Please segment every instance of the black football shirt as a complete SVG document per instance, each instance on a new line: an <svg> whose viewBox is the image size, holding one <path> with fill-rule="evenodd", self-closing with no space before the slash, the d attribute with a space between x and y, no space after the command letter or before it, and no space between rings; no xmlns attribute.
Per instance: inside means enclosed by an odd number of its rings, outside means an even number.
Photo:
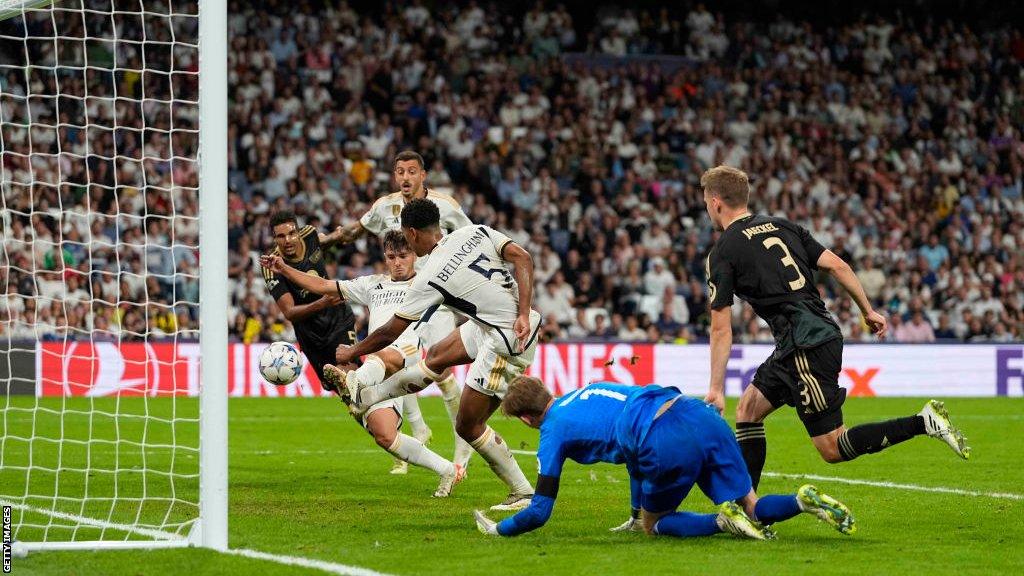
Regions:
<svg viewBox="0 0 1024 576"><path fill-rule="evenodd" d="M343 304L326 309L304 320L294 322L295 333L300 345L305 349L310 347L320 350L328 350L333 356L334 350L339 343L351 343L347 333L354 328L354 315L348 304ZM299 232L301 242L300 251L295 260L285 259L286 263L299 271L322 278L326 278L324 255L316 230L313 226L305 226ZM296 305L308 304L320 299L321 295L310 292L295 285L283 276L264 268L264 279L273 298L277 300L290 292ZM284 256L279 249L275 248L270 254Z"/></svg>
<svg viewBox="0 0 1024 576"><path fill-rule="evenodd" d="M735 295L750 303L756 314L768 322L776 341L777 355L785 355L797 348L810 348L842 336L837 325L822 302L814 282L814 275L819 257L826 249L804 228L785 219L762 215L747 215L733 222L722 234L708 256L707 271L711 309L718 309L732 305Z"/></svg>

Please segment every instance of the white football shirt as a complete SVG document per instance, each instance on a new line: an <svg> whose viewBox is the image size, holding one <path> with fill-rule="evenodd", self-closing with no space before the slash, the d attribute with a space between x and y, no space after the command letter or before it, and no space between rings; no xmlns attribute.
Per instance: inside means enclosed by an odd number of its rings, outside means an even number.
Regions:
<svg viewBox="0 0 1024 576"><path fill-rule="evenodd" d="M369 331L373 331L389 321L404 300L412 279L399 282L392 280L390 276L385 274L374 274L356 278L352 280L342 280L336 281L339 294L348 303L366 306L369 310Z"/></svg>
<svg viewBox="0 0 1024 576"><path fill-rule="evenodd" d="M379 198L360 219L361 225L369 232L380 237L389 230L401 230L401 212L405 205L401 192L396 192ZM440 227L445 234L460 228L472 225L471 221L465 214L458 203L452 197L432 191L428 189L426 197L437 205L440 213Z"/></svg>
<svg viewBox="0 0 1024 576"><path fill-rule="evenodd" d="M518 311L518 288L507 263L501 257L502 249L513 240L488 226L474 225L458 229L442 238L412 282L404 301L395 313L399 317L415 322L431 307L440 304L461 312L483 327L512 330Z"/></svg>

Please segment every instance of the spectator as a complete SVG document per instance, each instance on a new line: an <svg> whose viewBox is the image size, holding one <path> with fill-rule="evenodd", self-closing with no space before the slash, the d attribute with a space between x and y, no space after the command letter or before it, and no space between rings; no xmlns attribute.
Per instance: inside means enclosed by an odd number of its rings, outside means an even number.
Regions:
<svg viewBox="0 0 1024 576"><path fill-rule="evenodd" d="M644 341L647 337L647 332L639 326L638 318L632 314L625 317L625 325L618 330L617 337L619 340L626 341Z"/></svg>
<svg viewBox="0 0 1024 576"><path fill-rule="evenodd" d="M664 294L666 289L674 289L675 283L675 278L672 273L667 270L665 261L660 257L651 259L650 268L643 278L643 286L645 293L653 295Z"/></svg>
<svg viewBox="0 0 1024 576"><path fill-rule="evenodd" d="M903 343L930 343L935 341L936 337L930 324L925 321L922 312L916 311L909 322L904 322L897 316L893 316L893 334L896 341Z"/></svg>

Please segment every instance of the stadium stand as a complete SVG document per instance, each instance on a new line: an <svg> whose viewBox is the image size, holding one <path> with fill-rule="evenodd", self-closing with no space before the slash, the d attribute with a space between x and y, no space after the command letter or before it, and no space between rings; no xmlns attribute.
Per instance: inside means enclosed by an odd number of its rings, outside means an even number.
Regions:
<svg viewBox="0 0 1024 576"><path fill-rule="evenodd" d="M948 340L1005 342L1024 339L1024 35L1009 25L979 28L950 21L862 18L831 25L779 18L767 23L733 19L698 5L688 12L603 9L586 18L562 5L537 5L519 13L470 2L429 10L418 0L360 13L343 2L325 10L308 3L268 0L257 11L241 1L230 6L230 161L231 336L246 342L292 338L258 274L258 255L269 248L268 214L286 207L323 231L353 221L390 188L390 159L401 149L416 149L428 159L428 187L454 196L472 220L501 229L536 255L536 307L545 315L544 338L692 342L707 336L704 258L716 237L704 212L698 176L707 168L724 162L750 172L757 210L793 218L855 267L874 304L891 315L894 341ZM36 279L12 269L0 329L33 338L36 330L101 329L134 333L197 326L190 307L154 314L122 300L88 307L88 297L112 293L118 281L95 273L120 266L122 290L137 302L189 302L194 285L164 286L141 271L194 270L199 254L186 249L151 254L142 249L115 259L103 246L75 244L86 235L144 239L146 234L195 234L194 220L147 218L173 199L173 183L195 178L192 167L114 165L89 169L108 170L108 187L37 186L33 208L23 186L13 183L2 192L18 211L6 217L4 240ZM365 239L333 250L327 272L344 279L380 269L377 241ZM827 283L819 285L849 341L868 340L850 299ZM21 159L29 146L28 131L5 128L3 162L18 183L33 181ZM736 304L733 321L742 342L771 342L770 332L746 305ZM64 278L69 298L83 299L66 318L59 303L41 307L32 296ZM38 213L58 204L92 206L94 221L61 224ZM117 190L121 206L133 201L139 218L120 224L103 216ZM58 135L64 148L83 145L69 130ZM0 80L13 91L25 79L12 75Z"/></svg>

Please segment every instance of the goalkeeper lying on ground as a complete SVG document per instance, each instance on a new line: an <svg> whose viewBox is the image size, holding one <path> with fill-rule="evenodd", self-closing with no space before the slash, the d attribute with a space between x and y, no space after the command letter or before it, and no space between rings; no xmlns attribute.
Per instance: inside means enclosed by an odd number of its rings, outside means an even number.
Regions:
<svg viewBox="0 0 1024 576"><path fill-rule="evenodd" d="M559 487L559 477L566 457L584 465L598 462L625 463L630 474L632 514L630 520L614 530L642 529L650 534L688 537L727 532L750 539L771 539L775 533L766 526L805 513L813 514L846 535L854 531L854 519L846 506L809 485L802 486L795 495L770 495L759 498L754 491L734 434L715 409L698 400L681 395L678 390L652 385L641 387L602 382L592 384L556 400L539 379L523 376L513 381L501 406L504 412L541 431L538 454L540 470L531 506L497 524L479 511L474 512L479 530L489 535L514 536L540 527L549 519ZM719 508L717 515L676 511L695 483Z"/></svg>

